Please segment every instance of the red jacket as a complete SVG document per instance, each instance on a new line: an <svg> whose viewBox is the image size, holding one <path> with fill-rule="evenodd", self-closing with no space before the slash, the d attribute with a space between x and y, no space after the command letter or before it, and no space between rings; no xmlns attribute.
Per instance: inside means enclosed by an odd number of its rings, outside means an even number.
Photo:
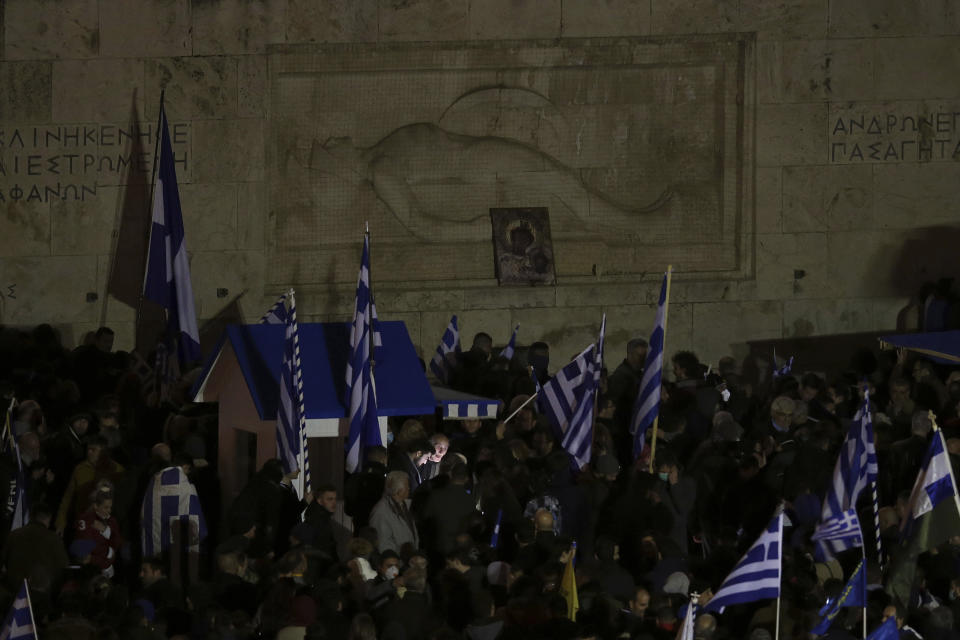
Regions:
<svg viewBox="0 0 960 640"><path fill-rule="evenodd" d="M96 544L91 554L91 563L103 570L111 568L116 561L122 542L118 523L115 517L111 516L106 520L101 520L92 508L81 514L75 525L75 539L91 540ZM104 531L99 530L93 524L98 521L104 525Z"/></svg>

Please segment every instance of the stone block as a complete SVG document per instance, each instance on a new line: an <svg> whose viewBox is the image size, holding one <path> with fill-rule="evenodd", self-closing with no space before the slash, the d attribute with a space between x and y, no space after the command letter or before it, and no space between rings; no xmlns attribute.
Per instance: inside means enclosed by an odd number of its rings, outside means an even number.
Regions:
<svg viewBox="0 0 960 640"><path fill-rule="evenodd" d="M238 204L236 184L225 183L217 184L195 183L180 185L181 204L188 249L207 251L230 250L238 248L237 237L238 224L237 217Z"/></svg>
<svg viewBox="0 0 960 640"><path fill-rule="evenodd" d="M19 256L49 256L51 252L51 204L37 199L12 201L8 199L0 203L0 256L6 257ZM0 282L0 288L4 283Z"/></svg>
<svg viewBox="0 0 960 640"><path fill-rule="evenodd" d="M375 293L378 311L381 307L386 310L402 312L419 311L425 311L439 308L462 309L464 305L464 291L457 289L428 289L404 290L391 285L378 286Z"/></svg>
<svg viewBox="0 0 960 640"><path fill-rule="evenodd" d="M471 39L490 40L557 38L561 36L561 7L563 3L559 0L471 0L469 13L470 27L470 35Z"/></svg>
<svg viewBox="0 0 960 640"><path fill-rule="evenodd" d="M545 342L550 346L550 364L549 369L551 373L561 368L591 343L595 342L599 331L603 312L601 307L583 307L579 308L527 309L512 309L508 331L519 322L526 345L539 340Z"/></svg>
<svg viewBox="0 0 960 640"><path fill-rule="evenodd" d="M159 105L160 92L164 90L164 105L169 120L184 120L226 118L236 117L237 111L238 87L237 58L217 56L210 57L168 58L149 60L145 63L146 86L146 105Z"/></svg>
<svg viewBox="0 0 960 640"><path fill-rule="evenodd" d="M192 133L194 165L193 180L199 182L239 181L243 182L264 180L264 154L263 121L256 119L236 119L234 120L198 120L193 122Z"/></svg>
<svg viewBox="0 0 960 640"><path fill-rule="evenodd" d="M52 223L51 228L53 255L100 255L113 253L114 234L118 232L117 225L118 199L123 196L121 188L98 186L97 196L83 200L67 199L51 200Z"/></svg>
<svg viewBox="0 0 960 640"><path fill-rule="evenodd" d="M870 229L874 227L875 186L871 165L823 165L802 167L784 167L783 172L783 231L788 233L856 229Z"/></svg>
<svg viewBox="0 0 960 640"><path fill-rule="evenodd" d="M265 244L264 237L267 231L266 226L266 216L267 202L264 183L242 183L237 185L237 246L241 249L263 250Z"/></svg>
<svg viewBox="0 0 960 640"><path fill-rule="evenodd" d="M827 154L827 104L800 104L762 105L758 106L757 135L757 167L771 167L802 164L816 164L825 161Z"/></svg>
<svg viewBox="0 0 960 640"><path fill-rule="evenodd" d="M190 12L193 28L193 54L198 56L230 54L263 53L268 44L285 42L285 17L287 0L264 0L253 2L246 0L221 0L217 2L192 2Z"/></svg>
<svg viewBox="0 0 960 640"><path fill-rule="evenodd" d="M756 285L751 297L762 299L787 299L795 297L827 298L838 294L830 274L828 262L829 248L828 233L786 234L763 234L757 236L757 268Z"/></svg>
<svg viewBox="0 0 960 640"><path fill-rule="evenodd" d="M721 357L729 355L740 358L746 354L746 342L752 340L776 339L782 337L782 302L770 300L765 301L706 303L693 304L693 350L704 363L717 363Z"/></svg>
<svg viewBox="0 0 960 640"><path fill-rule="evenodd" d="M5 88L0 94L0 122L8 123L14 121L31 123L50 121L53 100L52 87L52 64L46 61L26 61L24 62L0 62L0 83Z"/></svg>
<svg viewBox="0 0 960 640"><path fill-rule="evenodd" d="M781 168L757 168L756 173L756 233L762 234L777 233L783 230L782 224L783 220L783 205Z"/></svg>
<svg viewBox="0 0 960 640"><path fill-rule="evenodd" d="M456 41L469 39L469 0L381 0L379 4L378 17L379 41Z"/></svg>
<svg viewBox="0 0 960 640"><path fill-rule="evenodd" d="M575 2L562 4L562 37L642 36L651 34L651 0L605 0L597 3Z"/></svg>
<svg viewBox="0 0 960 640"><path fill-rule="evenodd" d="M625 356L627 342L635 337L649 340L654 325L656 314L656 304L606 306L607 322L605 345L605 365L611 373ZM693 304L675 303L671 302L668 309L667 327L665 347L668 359L675 351L690 349L692 342L692 316Z"/></svg>
<svg viewBox="0 0 960 640"><path fill-rule="evenodd" d="M73 59L96 57L99 53L100 33L98 19L98 0L39 0L39 1L4 2L4 20L3 57L10 60L66 58Z"/></svg>
<svg viewBox="0 0 960 640"><path fill-rule="evenodd" d="M39 322L61 323L84 322L95 322L100 308L98 304L86 302L86 292L96 292L97 256L49 256L45 257L22 257L0 258L0 272L3 278L3 288L15 284L16 298L4 297L2 304L3 324L35 326Z"/></svg>
<svg viewBox="0 0 960 640"><path fill-rule="evenodd" d="M198 319L208 319L214 317L230 304L242 293L252 299L260 298L264 289L263 271L264 257L262 252L250 251L200 251L192 250L190 256L191 275ZM217 297L217 288L226 288L229 294L223 298ZM261 313L267 311L268 305Z"/></svg>
<svg viewBox="0 0 960 640"><path fill-rule="evenodd" d="M875 166L873 174L873 189L878 196L875 203L876 227L883 229L909 229L942 225L955 226L960 218L960 193L956 181L956 165L951 163L911 163Z"/></svg>
<svg viewBox="0 0 960 640"><path fill-rule="evenodd" d="M104 57L157 57L190 55L192 51L191 20L191 0L143 0L136 2L125 0L99 0L99 8L101 36L100 41L100 55Z"/></svg>
<svg viewBox="0 0 960 640"><path fill-rule="evenodd" d="M960 88L955 81L956 69L960 67L960 37L937 37L878 39L874 41L876 89L878 99L920 99L926 101L942 98L960 98Z"/></svg>
<svg viewBox="0 0 960 640"><path fill-rule="evenodd" d="M128 58L107 59L103 58L94 60L63 60L53 62L53 92L52 117L55 122L71 123L84 122L129 122L133 101L137 100L137 113L142 117L145 112L143 107L144 63L140 60Z"/></svg>
<svg viewBox="0 0 960 640"><path fill-rule="evenodd" d="M758 89L760 102L785 102L789 103L871 99L874 94L874 41L861 39L847 40L801 40L778 42L764 42L759 45L758 65L759 84Z"/></svg>
<svg viewBox="0 0 960 640"><path fill-rule="evenodd" d="M883 297L883 298L873 298L874 307L873 314L875 326L873 330L880 331L895 331L897 328L897 318L900 311L909 303L909 297Z"/></svg>
<svg viewBox="0 0 960 640"><path fill-rule="evenodd" d="M378 0L292 0L288 0L286 12L286 41L291 43L308 42L372 42L378 39Z"/></svg>
<svg viewBox="0 0 960 640"><path fill-rule="evenodd" d="M266 113L266 105L268 101L267 74L266 56L243 56L238 58L238 67L237 72L239 89L238 94L238 116L243 117L263 117Z"/></svg>
<svg viewBox="0 0 960 640"><path fill-rule="evenodd" d="M783 338L803 337L815 335L829 335L872 331L876 329L873 300L865 298L847 298L831 300L787 300L783 302Z"/></svg>
<svg viewBox="0 0 960 640"><path fill-rule="evenodd" d="M829 0L829 35L839 37L875 37L929 35L955 32L956 23L951 20L951 8L954 4L948 0L915 0L911 2L901 2L897 0ZM898 48L895 41L887 40L888 45L892 48Z"/></svg>
<svg viewBox="0 0 960 640"><path fill-rule="evenodd" d="M768 0L741 0L739 7L738 30L742 32L755 32L760 40L785 40L819 38L826 36L828 0L780 0L775 2Z"/></svg>
<svg viewBox="0 0 960 640"><path fill-rule="evenodd" d="M514 309L554 307L556 304L558 288L546 286L530 287L520 287L507 286L503 287L476 287L464 292L463 308L468 310L495 309L505 308Z"/></svg>
<svg viewBox="0 0 960 640"><path fill-rule="evenodd" d="M515 324L511 324L511 311L506 309L462 311L454 307L449 312L445 311L424 310L420 313L421 323L420 345L425 359L428 363L435 353L452 315L457 314L462 351L466 351L471 348L474 335L479 332L489 333L496 345L505 345ZM522 325L520 336L527 335L530 339L522 339L518 335L518 341L522 346L536 340L525 333Z"/></svg>
<svg viewBox="0 0 960 640"><path fill-rule="evenodd" d="M655 35L666 35L700 33L717 33L735 31L738 18L738 2L730 0L651 0L651 33Z"/></svg>
<svg viewBox="0 0 960 640"><path fill-rule="evenodd" d="M901 231L835 231L827 236L828 252L826 263L834 297L880 297L900 295L896 283L905 281L903 258L910 258L902 253L906 239ZM934 265L921 265L922 259L912 259L912 264L919 268Z"/></svg>
<svg viewBox="0 0 960 640"><path fill-rule="evenodd" d="M652 304L656 302L659 291L659 281L650 280L638 281L611 281L598 278L595 282L591 283L564 284L556 288L557 307L572 307L601 305L603 306Z"/></svg>

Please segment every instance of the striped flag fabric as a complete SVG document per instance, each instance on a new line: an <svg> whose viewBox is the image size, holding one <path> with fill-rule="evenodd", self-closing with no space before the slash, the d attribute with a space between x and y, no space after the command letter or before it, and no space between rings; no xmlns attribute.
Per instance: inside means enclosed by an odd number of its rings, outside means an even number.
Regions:
<svg viewBox="0 0 960 640"><path fill-rule="evenodd" d="M13 417L13 410L16 405L16 400L12 399L5 413L5 421L0 449L3 455L9 456L16 469L12 484L9 488L6 507L6 514L11 523L10 530L12 531L22 527L29 522L29 512L28 495L26 489L26 477L18 445L14 437L12 429Z"/></svg>
<svg viewBox="0 0 960 640"><path fill-rule="evenodd" d="M867 601L866 580L866 572L864 560L861 560L842 592L836 599L829 600L819 613L822 618L814 629L810 633L820 636L827 633L833 621L844 607L864 607Z"/></svg>
<svg viewBox="0 0 960 640"><path fill-rule="evenodd" d="M862 532L856 510L849 509L822 522L810 538L814 541L823 540L844 541L854 547L863 547Z"/></svg>
<svg viewBox="0 0 960 640"><path fill-rule="evenodd" d="M294 291L292 290L283 297L289 299L289 311L283 303L285 337L281 368L279 402L276 430L278 456L286 474L298 469L302 472L298 478L298 492L302 497L310 488L310 477L307 442L305 409L298 328L296 317L295 298Z"/></svg>
<svg viewBox="0 0 960 640"><path fill-rule="evenodd" d="M168 336L177 343L176 350L181 370L201 357L199 333L193 296L181 206L177 183L173 152L164 108L161 103L159 123L159 155L152 207L152 222L148 249L147 266L143 292L145 297L167 309Z"/></svg>
<svg viewBox="0 0 960 640"><path fill-rule="evenodd" d="M630 428L630 432L633 437L633 456L634 460L640 457L646 445L646 432L653 424L659 413L663 364L668 280L668 274L664 274L659 298L654 327L649 342L649 347L637 397L633 407Z"/></svg>
<svg viewBox="0 0 960 640"><path fill-rule="evenodd" d="M507 344L501 352L500 351L499 357L508 360L508 361L513 359L515 353L516 341L520 325L517 324Z"/></svg>
<svg viewBox="0 0 960 640"><path fill-rule="evenodd" d="M445 384L450 384L453 369L457 356L461 353L461 349L457 316L453 315L442 337L435 354L430 363L430 369L439 381Z"/></svg>
<svg viewBox="0 0 960 640"><path fill-rule="evenodd" d="M686 612L678 640L694 640L695 636L695 619L697 606L695 596L698 594L692 594L691 601L687 604Z"/></svg>
<svg viewBox="0 0 960 640"><path fill-rule="evenodd" d="M497 517L493 531L491 536L490 547L493 549L497 549L499 545L499 539L502 520L503 513L503 509L498 509Z"/></svg>
<svg viewBox="0 0 960 640"><path fill-rule="evenodd" d="M29 587L25 578L22 584L0 631L0 640L37 640L38 637L30 600Z"/></svg>
<svg viewBox="0 0 960 640"><path fill-rule="evenodd" d="M269 310L263 315L259 321L260 324L285 324L287 321L287 309L286 302L287 294L284 292Z"/></svg>
<svg viewBox="0 0 960 640"><path fill-rule="evenodd" d="M182 522L181 529L185 535L185 545L192 551L199 551L199 544L207 535L207 528L196 489L179 466L172 466L158 472L149 480L141 508L141 520L142 550L144 558L157 557L172 545L173 539L172 525L176 521Z"/></svg>
<svg viewBox="0 0 960 640"><path fill-rule="evenodd" d="M364 450L369 447L382 445L380 434L376 400L375 382L371 365L371 337L373 310L371 297L369 263L369 234L365 236L358 281L354 315L350 338L350 355L346 369L348 415L350 424L346 447L346 470L351 474L362 468Z"/></svg>
<svg viewBox="0 0 960 640"><path fill-rule="evenodd" d="M705 607L704 612L717 611L721 613L727 606L752 602L759 600L778 598L780 594L783 518L782 508L778 512L750 549L743 556Z"/></svg>
<svg viewBox="0 0 960 640"><path fill-rule="evenodd" d="M869 483L875 487L878 470L869 405L869 397L865 397L850 426L836 463L832 483L828 490L824 500L819 528L843 517L844 512L855 509L859 496ZM862 536L858 543L851 537L817 540L817 555L824 558L830 558L847 549L863 545ZM874 490L874 509L876 526L879 522L878 517L879 507L876 493Z"/></svg>

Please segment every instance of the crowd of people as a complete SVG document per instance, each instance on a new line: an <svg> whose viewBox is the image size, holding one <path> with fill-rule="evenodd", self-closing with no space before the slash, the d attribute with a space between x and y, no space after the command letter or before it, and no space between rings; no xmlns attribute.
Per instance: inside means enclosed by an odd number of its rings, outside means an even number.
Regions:
<svg viewBox="0 0 960 640"><path fill-rule="evenodd" d="M909 598L896 600L882 587L907 514L907 502L935 424L943 431L955 469L960 451L960 373L898 351L863 351L843 371L803 372L803 353L790 372L768 358L724 359L706 366L691 351L677 351L666 360L655 449L635 459L630 423L648 348L642 339L630 340L621 363L610 352L600 381L590 463L578 470L530 395L551 376L550 345L535 342L510 361L496 356L491 337L480 332L452 369L451 387L503 401L500 420L445 420L429 415L391 421L388 446L367 448L362 470L345 478L342 486L319 485L301 499L293 489L297 472L285 473L278 459L266 462L230 504L221 504L216 467L216 410L188 401L195 369L164 391L138 356L112 350L113 332L103 327L70 352L49 325L28 331L0 330L0 391L6 404L15 399L0 461L0 486L10 490L0 529L3 565L0 606L8 607L26 578L40 638L154 638L415 640L604 639L675 640L693 593L698 595L694 637L703 640L774 638L795 639L861 637L863 608L844 609L825 636L810 635L826 599L837 596L864 554L868 578L867 627L894 616L901 638L960 639L960 533L921 558ZM882 559L872 530L864 532L865 549L820 559L811 540L847 427L865 394L869 394L878 456ZM191 480L206 515L205 539L145 557L140 508L152 478L176 468ZM783 537L781 597L706 614L702 609L781 504L787 517ZM17 450L22 463L29 523L15 527L18 480ZM563 574L573 565L579 605L573 609ZM872 503L864 502L861 522L873 522Z"/></svg>

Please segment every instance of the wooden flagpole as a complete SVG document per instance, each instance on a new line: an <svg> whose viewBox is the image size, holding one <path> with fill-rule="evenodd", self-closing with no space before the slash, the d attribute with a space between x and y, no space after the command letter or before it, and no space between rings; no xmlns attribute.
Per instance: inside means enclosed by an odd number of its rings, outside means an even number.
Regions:
<svg viewBox="0 0 960 640"><path fill-rule="evenodd" d="M670 293L672 274L672 265L668 265L666 276L666 289L664 305L663 335L662 356L662 363L666 363L666 340ZM659 415L660 411L658 407L657 415L655 416L651 431L651 452L649 464L649 473L654 473L654 465L658 427ZM659 394L662 389L662 365L661 367L661 389L657 389Z"/></svg>
<svg viewBox="0 0 960 640"><path fill-rule="evenodd" d="M150 266L149 261L153 221L152 217L156 186L163 124L165 89L161 89L160 105L155 136L155 149L153 161L151 185L147 207L148 218L146 240L146 256L143 283L139 291L138 302L135 319L135 334L134 339L136 343L136 332L142 320L144 293Z"/></svg>

